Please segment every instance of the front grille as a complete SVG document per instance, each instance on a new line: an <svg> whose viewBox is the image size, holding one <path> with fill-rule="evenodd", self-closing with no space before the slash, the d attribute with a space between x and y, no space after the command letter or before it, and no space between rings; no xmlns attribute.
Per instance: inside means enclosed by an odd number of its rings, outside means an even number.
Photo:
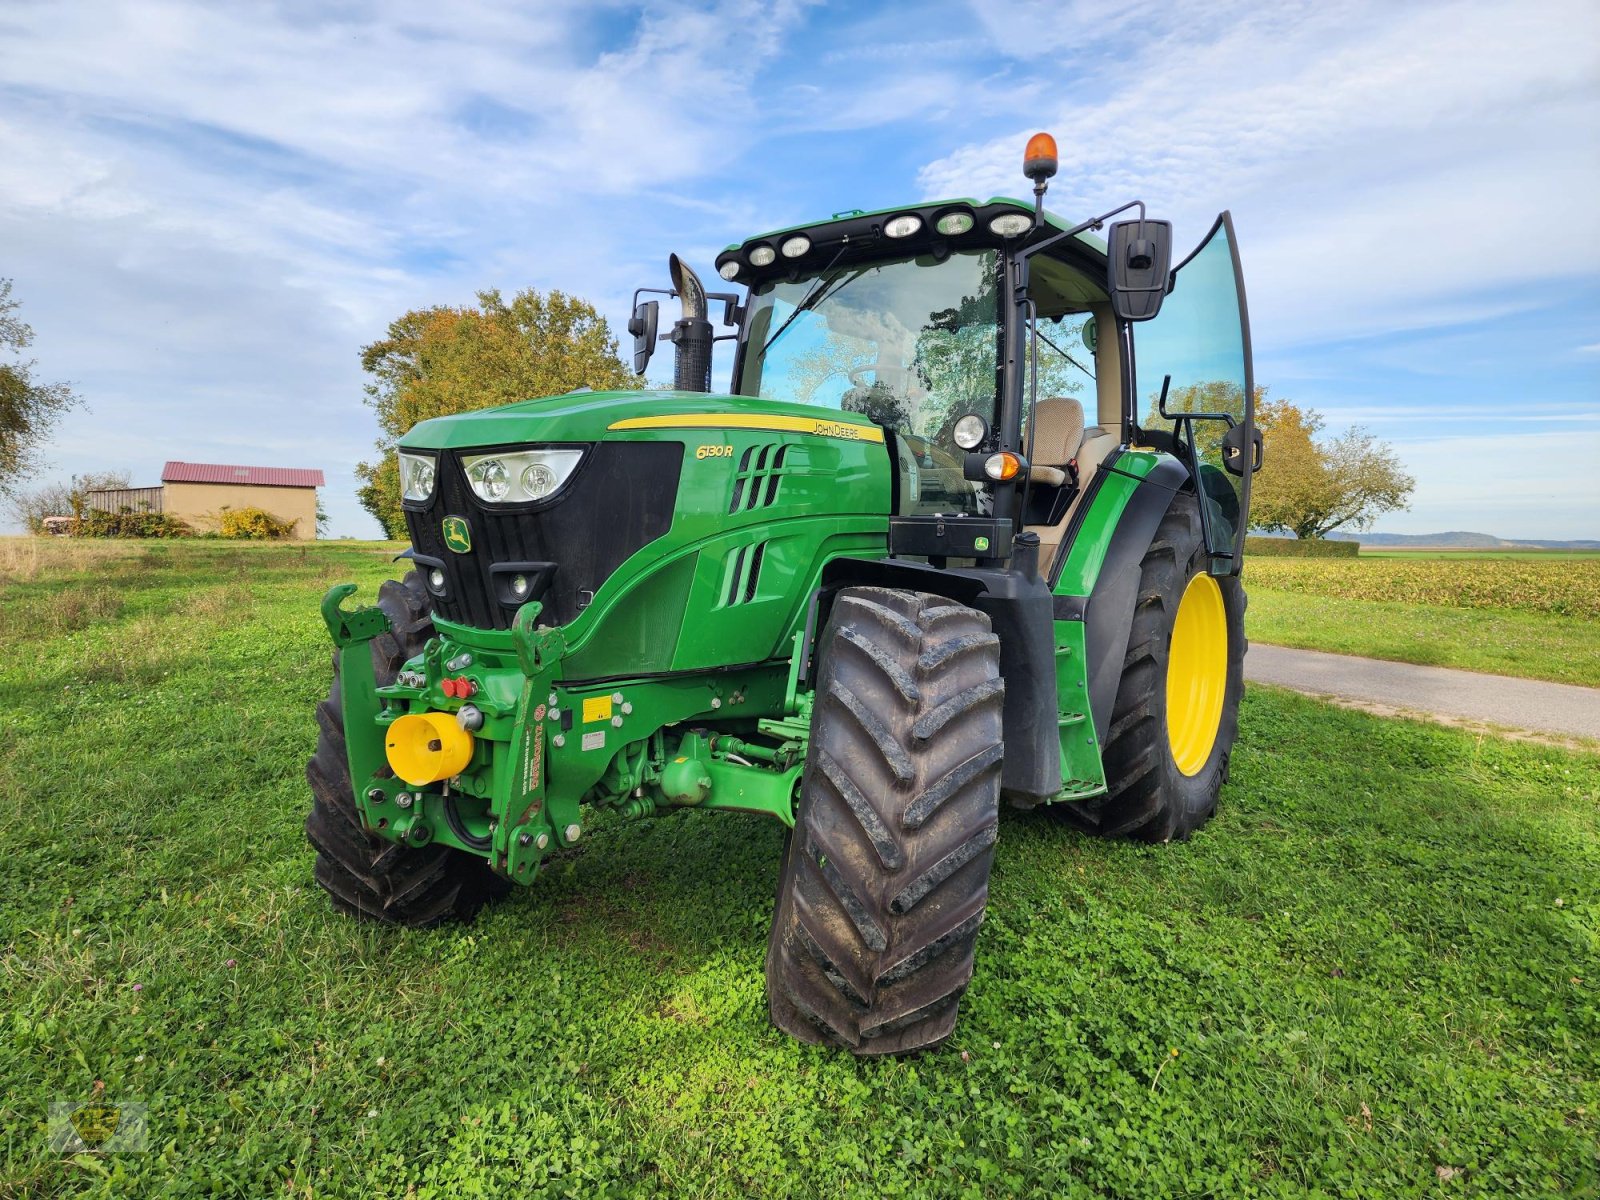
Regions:
<svg viewBox="0 0 1600 1200"><path fill-rule="evenodd" d="M456 452L441 452L435 494L424 507L407 506L406 517L415 554L440 562L445 575L444 595L431 597L435 614L444 619L477 628L508 629L516 609L500 601L507 577L494 575L494 566L507 563L555 563L542 597L541 623L564 624L573 620L619 565L636 551L667 532L672 523L682 462L681 442L601 442L590 448L574 477L553 504L530 511L508 512L488 508L471 492ZM442 525L448 516L467 520L472 548L459 554L446 546Z"/></svg>

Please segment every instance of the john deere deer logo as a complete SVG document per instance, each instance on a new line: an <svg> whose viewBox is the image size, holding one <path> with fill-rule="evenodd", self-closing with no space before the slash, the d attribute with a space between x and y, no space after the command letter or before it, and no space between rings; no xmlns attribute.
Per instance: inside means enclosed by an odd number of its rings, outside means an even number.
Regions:
<svg viewBox="0 0 1600 1200"><path fill-rule="evenodd" d="M471 540L470 529L465 518L457 516L447 516L442 523L442 532L446 546L452 551L458 554L465 554L471 551Z"/></svg>

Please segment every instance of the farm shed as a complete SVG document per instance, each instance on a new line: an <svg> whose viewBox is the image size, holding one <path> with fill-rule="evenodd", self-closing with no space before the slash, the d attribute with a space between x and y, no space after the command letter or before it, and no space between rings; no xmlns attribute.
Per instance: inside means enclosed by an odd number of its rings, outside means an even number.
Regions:
<svg viewBox="0 0 1600 1200"><path fill-rule="evenodd" d="M223 509L261 508L279 519L295 523L294 537L307 540L316 538L317 488L325 485L324 473L319 469L208 464L168 461L162 471L162 510L203 532L217 529Z"/></svg>

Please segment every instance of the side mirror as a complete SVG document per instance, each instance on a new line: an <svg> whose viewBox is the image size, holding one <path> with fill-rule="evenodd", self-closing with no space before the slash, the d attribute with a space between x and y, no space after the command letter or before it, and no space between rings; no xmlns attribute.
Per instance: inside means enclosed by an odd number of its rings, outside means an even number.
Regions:
<svg viewBox="0 0 1600 1200"><path fill-rule="evenodd" d="M1108 284L1113 310L1119 318L1131 321L1149 320L1157 315L1169 285L1172 236L1171 223L1167 221L1144 219L1113 223L1111 227L1108 254Z"/></svg>
<svg viewBox="0 0 1600 1200"><path fill-rule="evenodd" d="M643 374L653 353L657 340L659 301L651 300L638 303L626 327L634 339L633 368L635 374Z"/></svg>

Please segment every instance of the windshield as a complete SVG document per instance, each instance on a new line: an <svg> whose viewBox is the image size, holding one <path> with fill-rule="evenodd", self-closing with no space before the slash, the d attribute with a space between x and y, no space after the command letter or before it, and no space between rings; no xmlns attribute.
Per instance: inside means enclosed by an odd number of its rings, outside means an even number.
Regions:
<svg viewBox="0 0 1600 1200"><path fill-rule="evenodd" d="M976 411L992 424L996 421L1000 296L998 255L992 250L951 254L942 261L931 255L860 265L845 265L813 277L768 283L754 292L739 393L860 413L901 433L901 513L989 512L988 489L962 478L962 455L950 433L959 416Z"/></svg>

